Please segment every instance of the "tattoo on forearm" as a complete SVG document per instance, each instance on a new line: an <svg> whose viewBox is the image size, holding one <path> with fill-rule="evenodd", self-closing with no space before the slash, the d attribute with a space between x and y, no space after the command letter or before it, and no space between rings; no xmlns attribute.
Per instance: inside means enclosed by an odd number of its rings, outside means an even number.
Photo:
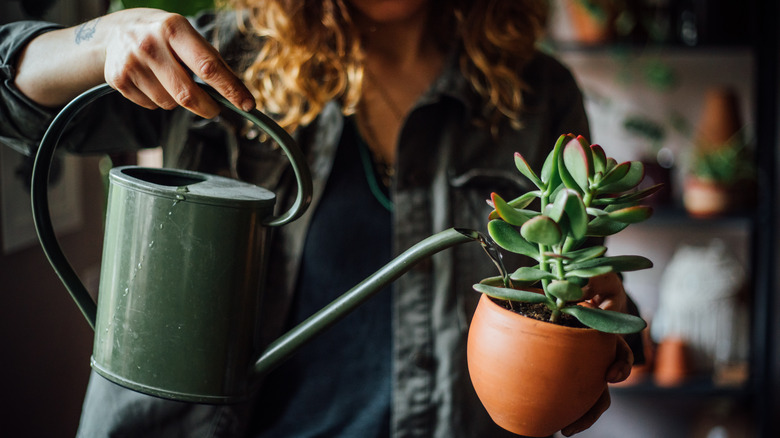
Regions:
<svg viewBox="0 0 780 438"><path fill-rule="evenodd" d="M75 29L75 43L78 45L85 41L91 40L95 34L97 25L101 18L99 18L84 23Z"/></svg>

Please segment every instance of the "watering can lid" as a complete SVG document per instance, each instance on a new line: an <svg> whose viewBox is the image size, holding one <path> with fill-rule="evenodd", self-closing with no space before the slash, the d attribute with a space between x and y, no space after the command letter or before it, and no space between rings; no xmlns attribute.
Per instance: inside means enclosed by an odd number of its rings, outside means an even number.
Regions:
<svg viewBox="0 0 780 438"><path fill-rule="evenodd" d="M174 169L160 168L150 168L134 166L123 166L110 169L109 176L111 183L116 184L157 196L162 196L175 200L231 207L246 207L250 205L261 208L274 205L275 199L275 193L255 185L229 178L197 172Z"/></svg>

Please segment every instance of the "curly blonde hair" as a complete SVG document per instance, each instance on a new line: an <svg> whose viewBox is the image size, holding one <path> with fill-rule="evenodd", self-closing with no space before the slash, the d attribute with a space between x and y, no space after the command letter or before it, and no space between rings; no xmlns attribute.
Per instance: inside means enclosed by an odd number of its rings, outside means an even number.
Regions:
<svg viewBox="0 0 780 438"><path fill-rule="evenodd" d="M279 123L290 130L309 123L319 114L328 101L338 100L345 115L354 114L360 99L363 77L363 56L360 34L352 19L353 11L347 0L222 0L224 4L240 12L242 30L266 39L260 51L243 74L244 81L253 93L260 106L279 117ZM431 0L430 36L444 50L448 50L454 42L462 47L459 69L484 101L487 122L494 127L505 117L514 126L518 126L523 102L522 93L525 88L521 75L524 67L534 55L536 42L543 32L548 12L548 0Z"/></svg>

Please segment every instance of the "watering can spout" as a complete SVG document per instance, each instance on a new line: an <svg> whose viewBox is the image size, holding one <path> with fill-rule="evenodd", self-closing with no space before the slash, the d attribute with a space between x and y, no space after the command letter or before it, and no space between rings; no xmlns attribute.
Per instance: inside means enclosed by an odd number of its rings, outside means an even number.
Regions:
<svg viewBox="0 0 780 438"><path fill-rule="evenodd" d="M413 246L387 264L378 271L354 287L270 344L259 357L254 365L254 374L258 377L265 375L283 362L318 334L337 322L379 291L415 266L419 261L443 250L462 243L484 239L483 235L477 231L458 228L450 228L429 237Z"/></svg>

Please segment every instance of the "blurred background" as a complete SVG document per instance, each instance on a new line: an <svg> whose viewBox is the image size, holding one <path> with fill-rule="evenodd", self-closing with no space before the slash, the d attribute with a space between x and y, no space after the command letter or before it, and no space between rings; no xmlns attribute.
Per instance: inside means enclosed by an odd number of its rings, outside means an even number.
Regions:
<svg viewBox="0 0 780 438"><path fill-rule="evenodd" d="M780 431L771 420L780 414L780 327L776 317L780 303L776 298L778 239L775 229L780 223L777 214L779 116L777 4L758 0L551 0L553 13L542 49L554 54L572 70L584 93L592 127L592 142L601 144L618 160L643 160L651 182L664 182L666 189L654 198L655 215L650 221L630 228L608 244L617 253L641 253L655 261L654 269L626 274L626 287L651 325L645 334L648 362L636 367L629 381L612 388L612 408L582 437L777 437ZM0 411L1 435L19 437L67 437L75 435L89 372L92 333L40 251L32 224L28 188L31 160L6 147L0 147L0 344L4 348L0 369L4 394ZM104 196L103 175L106 165L150 160L149 156L62 156L50 186L53 217L62 247L90 291L96 295L100 264ZM72 26L113 8L140 4L165 5L189 13L209 2L176 1L38 0L0 0L0 23L36 18Z"/></svg>

